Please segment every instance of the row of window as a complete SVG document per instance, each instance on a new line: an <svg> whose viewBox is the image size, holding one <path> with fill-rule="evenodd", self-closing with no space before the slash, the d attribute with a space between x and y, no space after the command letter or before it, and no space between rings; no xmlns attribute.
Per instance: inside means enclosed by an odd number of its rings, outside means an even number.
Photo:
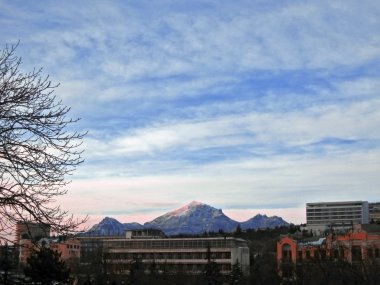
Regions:
<svg viewBox="0 0 380 285"><path fill-rule="evenodd" d="M300 250L297 251L297 260L301 261L305 258L308 259L315 258L320 259L318 258L325 259L328 255L328 251L324 249L309 249L304 251ZM362 250L360 246L353 246L351 249L351 256L353 261L357 261L362 260ZM367 248L367 257L371 259L374 258L380 258L380 252L379 248ZM338 249L334 249L330 254L334 259L345 258L344 251L343 247ZM292 256L292 252L286 248L282 253L283 260L291 260Z"/></svg>
<svg viewBox="0 0 380 285"><path fill-rule="evenodd" d="M322 220L317 219L313 220L307 220L307 224L311 224L326 225L332 224L333 225L335 224L340 226L341 225L349 225L353 223L355 224L357 223L361 223L361 220L349 220L351 219L343 220Z"/></svg>
<svg viewBox="0 0 380 285"><path fill-rule="evenodd" d="M106 256L107 259L116 260L167 260L178 259L197 260L201 259L202 260L206 260L208 256L207 257L207 252L183 252L179 253L173 252L166 252L164 253L107 253ZM211 252L211 260L224 259L231 259L231 252Z"/></svg>
<svg viewBox="0 0 380 285"><path fill-rule="evenodd" d="M69 250L69 255L72 256L79 256L78 251L73 250Z"/></svg>
<svg viewBox="0 0 380 285"><path fill-rule="evenodd" d="M311 203L307 203L306 206L308 208L340 208L344 207L348 209L356 208L358 207L362 207L364 203L365 204L367 203L357 202L359 203L355 203L343 204L339 203L333 204L335 203L329 204L323 204L319 203L315 204Z"/></svg>
<svg viewBox="0 0 380 285"><path fill-rule="evenodd" d="M143 249L166 248L206 248L209 246L215 248L227 248L238 245L236 241L229 239L205 240L172 240L158 239L156 240L133 240L111 241L105 241L103 245L107 248L116 248L139 249Z"/></svg>
<svg viewBox="0 0 380 285"><path fill-rule="evenodd" d="M68 249L79 249L80 247L80 245L70 244L68 244L66 245Z"/></svg>
<svg viewBox="0 0 380 285"><path fill-rule="evenodd" d="M359 215L345 214L339 214L335 213L331 214L327 213L324 213L320 214L311 214L307 215L307 218L347 218L356 218L361 219L362 217L362 215L358 214Z"/></svg>
<svg viewBox="0 0 380 285"><path fill-rule="evenodd" d="M343 214L350 215L354 214L357 215L361 215L363 212L361 210L355 211L317 211L313 210L311 211L310 210L306 211L307 216L308 215L315 214Z"/></svg>
<svg viewBox="0 0 380 285"><path fill-rule="evenodd" d="M348 217L340 216L321 216L319 217L307 217L307 220L349 220L347 221L354 220L361 220L361 217L355 216Z"/></svg>
<svg viewBox="0 0 380 285"><path fill-rule="evenodd" d="M343 209L311 209L307 209L306 212L307 214L314 213L354 213L356 214L363 213L362 209L349 210Z"/></svg>
<svg viewBox="0 0 380 285"><path fill-rule="evenodd" d="M205 270L205 264L174 264L166 263L164 264L143 264L143 270L151 271L152 270L162 272L195 272L199 273ZM108 272L121 273L128 273L132 266L131 264L125 264L119 263L121 264L108 264L106 269ZM217 264L216 266L220 272L224 272L231 271L231 264Z"/></svg>

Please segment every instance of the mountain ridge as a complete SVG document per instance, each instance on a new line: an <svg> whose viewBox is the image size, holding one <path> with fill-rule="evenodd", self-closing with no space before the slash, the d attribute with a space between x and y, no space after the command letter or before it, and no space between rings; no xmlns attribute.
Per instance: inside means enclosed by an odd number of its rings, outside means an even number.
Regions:
<svg viewBox="0 0 380 285"><path fill-rule="evenodd" d="M290 224L278 216L270 216L258 214L243 222L239 222L232 219L225 215L222 210L197 201L193 201L175 210L166 213L156 218L149 222L144 223L143 225L135 222L131 223L121 223L117 220L110 217L106 217L83 235L88 236L121 236L128 230L137 230L149 228L153 228L162 230L168 236L183 234L189 234L193 235L200 234L207 232L216 232L220 231L227 232L233 232L239 224L242 230L264 228L273 228L281 226L287 226Z"/></svg>

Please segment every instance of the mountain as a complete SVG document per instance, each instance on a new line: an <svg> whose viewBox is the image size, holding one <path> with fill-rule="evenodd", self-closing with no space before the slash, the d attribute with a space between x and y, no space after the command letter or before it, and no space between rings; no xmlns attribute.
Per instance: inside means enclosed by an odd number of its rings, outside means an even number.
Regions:
<svg viewBox="0 0 380 285"><path fill-rule="evenodd" d="M167 235L188 234L198 234L206 232L217 232L221 230L228 232L234 231L239 223L224 215L221 209L217 209L205 204L193 201L189 204L171 212L165 214L143 225L147 228L157 228L163 230Z"/></svg>
<svg viewBox="0 0 380 285"><path fill-rule="evenodd" d="M108 217L105 217L100 223L96 224L89 230L85 233L82 235L89 236L119 236L124 235L127 230L133 230L142 229L145 227L144 226L138 223L125 223L123 224L116 220L116 219Z"/></svg>
<svg viewBox="0 0 380 285"><path fill-rule="evenodd" d="M289 224L280 217L276 216L268 217L265 215L257 214L257 215L246 221L241 223L240 224L242 230L250 229L269 228L273 228L283 226L289 226Z"/></svg>
<svg viewBox="0 0 380 285"><path fill-rule="evenodd" d="M85 236L119 236L124 235L127 230L135 230L147 228L154 228L162 230L166 235L191 234L201 234L205 232L217 232L221 230L225 232L233 232L239 224L242 230L264 228L273 228L281 226L289 226L289 224L280 217L275 216L271 217L259 214L244 222L238 222L226 216L221 209L217 209L208 205L194 201L187 205L158 217L153 220L142 225L138 223L121 223L114 218L106 217L99 223L94 225L90 230L83 234Z"/></svg>

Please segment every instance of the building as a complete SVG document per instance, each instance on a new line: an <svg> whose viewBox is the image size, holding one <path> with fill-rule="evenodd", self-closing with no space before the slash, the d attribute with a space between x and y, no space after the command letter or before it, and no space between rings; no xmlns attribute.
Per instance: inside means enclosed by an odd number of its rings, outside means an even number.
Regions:
<svg viewBox="0 0 380 285"><path fill-rule="evenodd" d="M61 259L66 261L72 259L80 259L80 241L73 237L50 237L50 231L51 227L48 225L38 223L22 222L18 222L16 226L15 240L15 244L18 248L18 252L19 256L18 259L20 264L26 264L27 260L32 253L34 251L38 249L38 247L44 246L56 251L58 251L61 255Z"/></svg>
<svg viewBox="0 0 380 285"><path fill-rule="evenodd" d="M103 241L108 238L113 239L118 239L122 240L124 237L117 236L113 237L91 236L78 236L78 238L80 242L80 250L81 248L80 257L80 263L83 265L95 263L100 263L102 262L103 254Z"/></svg>
<svg viewBox="0 0 380 285"><path fill-rule="evenodd" d="M39 239L37 243L30 239L21 239L19 243L19 264L26 264L28 259L32 253L40 247L47 247L60 253L61 255L61 260L67 261L77 259L79 262L80 258L80 242L77 238L57 237L47 237Z"/></svg>
<svg viewBox="0 0 380 285"><path fill-rule="evenodd" d="M209 260L216 263L221 273L226 274L230 273L233 265L238 263L245 274L249 274L249 250L247 241L241 239L229 237L176 238L168 238L164 237L161 231L153 230L142 230L138 231L127 231L126 237L107 238L103 238L101 244L99 243L101 239L92 237L81 237L82 251L83 256L89 256L92 252L96 251L95 246L100 246L102 250L103 263L107 265L106 270L108 274L129 274L131 266L134 262L139 262L143 266L145 271L149 271L153 264L158 272L184 272L192 274L200 274ZM90 261L83 258L81 263Z"/></svg>
<svg viewBox="0 0 380 285"><path fill-rule="evenodd" d="M41 238L48 237L50 236L50 226L43 224L39 223L23 222L18 222L16 226L15 239L15 245L19 244L21 239L28 239L37 240Z"/></svg>
<svg viewBox="0 0 380 285"><path fill-rule="evenodd" d="M60 253L61 255L61 260L68 261L68 260L77 259L79 263L80 257L80 241L76 238L58 237L60 238L51 239L49 245L50 249L54 250Z"/></svg>
<svg viewBox="0 0 380 285"><path fill-rule="evenodd" d="M299 239L289 236L282 237L277 243L277 260L278 264L285 262L289 262L294 264L298 264L311 259L341 259L351 263L380 258L380 226L376 225L355 225L352 230L340 235L328 235L327 237L307 239Z"/></svg>
<svg viewBox="0 0 380 285"><path fill-rule="evenodd" d="M378 203L369 203L369 219L371 223L380 223L380 202L376 202Z"/></svg>
<svg viewBox="0 0 380 285"><path fill-rule="evenodd" d="M329 202L307 203L306 206L306 216L307 228L315 233L320 234L327 229L331 228L336 229L345 229L352 228L353 225L358 224L369 224L369 206L367 201L348 201L346 202Z"/></svg>

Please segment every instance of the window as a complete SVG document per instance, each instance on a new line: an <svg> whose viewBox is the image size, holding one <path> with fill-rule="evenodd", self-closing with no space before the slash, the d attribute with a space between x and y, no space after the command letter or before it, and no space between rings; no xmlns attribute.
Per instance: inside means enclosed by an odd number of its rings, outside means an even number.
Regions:
<svg viewBox="0 0 380 285"><path fill-rule="evenodd" d="M301 261L302 261L303 255L301 250L299 250L298 253L297 259Z"/></svg>
<svg viewBox="0 0 380 285"><path fill-rule="evenodd" d="M291 260L292 258L291 246L288 244L284 244L282 248L282 258L285 260Z"/></svg>
<svg viewBox="0 0 380 285"><path fill-rule="evenodd" d="M370 248L366 250L368 251L367 252L368 258L372 259L374 257L373 252L374 251Z"/></svg>
<svg viewBox="0 0 380 285"><path fill-rule="evenodd" d="M352 261L358 261L362 260L362 256L361 247L359 246L352 246L351 252L352 256Z"/></svg>
<svg viewBox="0 0 380 285"><path fill-rule="evenodd" d="M326 250L321 250L320 253L321 258L324 259L326 258Z"/></svg>
<svg viewBox="0 0 380 285"><path fill-rule="evenodd" d="M336 260L337 259L339 258L339 250L338 249L334 249L333 256Z"/></svg>

